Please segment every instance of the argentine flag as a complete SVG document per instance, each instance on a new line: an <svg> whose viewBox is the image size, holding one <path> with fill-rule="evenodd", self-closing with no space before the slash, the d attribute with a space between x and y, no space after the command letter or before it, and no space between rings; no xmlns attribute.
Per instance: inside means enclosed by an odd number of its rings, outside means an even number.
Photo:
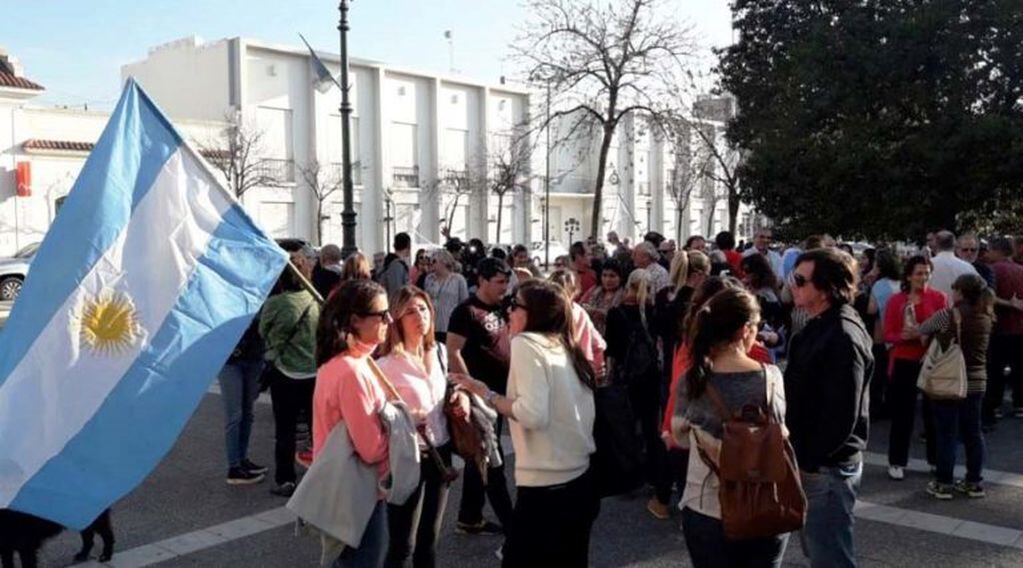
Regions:
<svg viewBox="0 0 1023 568"><path fill-rule="evenodd" d="M37 253L29 276L0 338L0 506L37 515L76 529L83 529L103 510L137 486L169 450L287 262L287 256L253 222L139 86L129 78L113 114Z"/></svg>

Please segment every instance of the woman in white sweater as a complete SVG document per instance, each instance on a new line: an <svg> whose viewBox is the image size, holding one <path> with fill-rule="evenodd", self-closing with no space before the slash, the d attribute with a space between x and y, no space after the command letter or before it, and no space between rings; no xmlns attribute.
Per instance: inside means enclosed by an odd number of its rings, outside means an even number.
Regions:
<svg viewBox="0 0 1023 568"><path fill-rule="evenodd" d="M593 436L594 408L592 367L573 340L571 305L558 285L540 280L530 280L521 285L514 296L510 316L510 330L512 334L510 371L506 396L497 395L483 383L465 376L452 376L460 385L483 398L509 419L515 455L515 473L517 496L512 524L503 548L503 567L551 565L583 568L588 565L589 539L592 525L599 511L599 499L590 465L590 455L596 450Z"/></svg>

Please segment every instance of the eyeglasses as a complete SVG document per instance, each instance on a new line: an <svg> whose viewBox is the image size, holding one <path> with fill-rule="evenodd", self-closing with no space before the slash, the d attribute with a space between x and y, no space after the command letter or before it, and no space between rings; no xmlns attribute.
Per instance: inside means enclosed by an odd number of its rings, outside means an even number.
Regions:
<svg viewBox="0 0 1023 568"><path fill-rule="evenodd" d="M801 274L797 273L792 273L792 282L796 288L801 288L807 285L809 281L806 277Z"/></svg>
<svg viewBox="0 0 1023 568"><path fill-rule="evenodd" d="M513 299L510 305L510 310L520 309L525 310L526 306Z"/></svg>
<svg viewBox="0 0 1023 568"><path fill-rule="evenodd" d="M960 251L963 252L976 252L979 250L976 248L960 248Z"/></svg>
<svg viewBox="0 0 1023 568"><path fill-rule="evenodd" d="M388 310L380 310L382 311L370 312L362 312L358 314L362 317L379 317L384 322L389 323L393 321L393 318Z"/></svg>

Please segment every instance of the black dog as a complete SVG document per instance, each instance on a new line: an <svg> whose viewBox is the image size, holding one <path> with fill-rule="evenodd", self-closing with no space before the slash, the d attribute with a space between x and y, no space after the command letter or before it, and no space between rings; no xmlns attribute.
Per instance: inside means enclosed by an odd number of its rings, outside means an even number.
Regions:
<svg viewBox="0 0 1023 568"><path fill-rule="evenodd" d="M31 515L7 509L0 509L0 565L4 568L14 568L14 554L17 553L21 560L21 568L37 568L37 554L45 541L56 536L63 531L63 527L53 522ZM74 562L82 562L88 560L94 544L95 535L99 534L103 541L103 549L98 561L107 562L113 557L114 539L109 508L81 533L82 548L74 557Z"/></svg>

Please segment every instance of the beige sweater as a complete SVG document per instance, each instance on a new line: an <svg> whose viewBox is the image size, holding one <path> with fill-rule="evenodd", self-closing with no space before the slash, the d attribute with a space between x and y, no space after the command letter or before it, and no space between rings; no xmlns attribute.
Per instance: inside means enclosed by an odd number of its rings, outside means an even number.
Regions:
<svg viewBox="0 0 1023 568"><path fill-rule="evenodd" d="M507 391L508 397L514 401L512 409L515 419L509 422L512 440L515 451L515 477L517 486L542 487L565 483L578 477L588 470L590 455L596 450L592 433L595 413L593 393L578 377L565 350L557 339L534 333L521 333L512 339L510 370Z"/></svg>

